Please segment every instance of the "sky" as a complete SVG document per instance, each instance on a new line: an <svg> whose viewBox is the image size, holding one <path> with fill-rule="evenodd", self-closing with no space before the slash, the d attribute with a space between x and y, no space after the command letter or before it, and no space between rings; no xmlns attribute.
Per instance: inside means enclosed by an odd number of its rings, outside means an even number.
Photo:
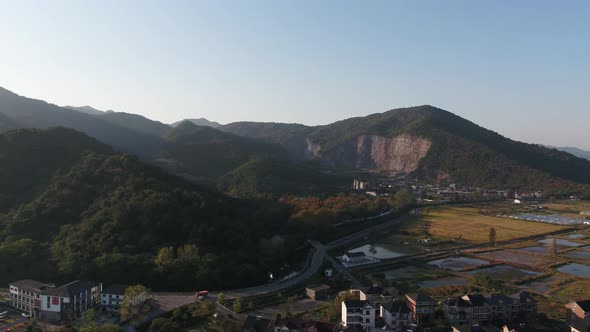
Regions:
<svg viewBox="0 0 590 332"><path fill-rule="evenodd" d="M184 1L52 1L0 0L0 86L22 95L61 105L90 105L99 109L136 113L167 123L186 118L205 118L223 123L242 121L296 122L313 125L415 105L429 104L445 109L511 138L528 142L590 149L590 108L587 101L590 93L590 1L501 0L495 1L396 1L238 0Z"/></svg>

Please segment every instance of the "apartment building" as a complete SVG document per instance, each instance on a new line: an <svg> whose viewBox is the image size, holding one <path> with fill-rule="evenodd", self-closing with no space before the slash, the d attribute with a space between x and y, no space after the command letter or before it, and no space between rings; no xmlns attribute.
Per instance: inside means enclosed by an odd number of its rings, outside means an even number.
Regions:
<svg viewBox="0 0 590 332"><path fill-rule="evenodd" d="M510 321L527 315L533 315L536 311L536 302L525 292L521 292L511 296L493 293L488 295L476 294L472 294L454 298L450 298L443 302L443 307L446 318L452 324L475 324L489 321L494 317Z"/></svg>
<svg viewBox="0 0 590 332"><path fill-rule="evenodd" d="M374 306L367 301L355 300L346 300L342 302L342 307L341 314L342 324L344 327L351 326L356 326L361 327L366 330L367 329L375 327L376 310Z"/></svg>
<svg viewBox="0 0 590 332"><path fill-rule="evenodd" d="M100 304L102 284L96 282L84 281L75 281L56 288L54 284L47 284L31 280L22 280L9 284L10 294L9 304L13 307L41 320L52 323L57 323L70 320L78 316L87 309L92 308Z"/></svg>
<svg viewBox="0 0 590 332"><path fill-rule="evenodd" d="M405 302L397 300L387 303L382 303L380 306L380 316L384 321L386 325L386 330L397 332L406 331L409 326L410 328L412 321L412 313L407 306Z"/></svg>
<svg viewBox="0 0 590 332"><path fill-rule="evenodd" d="M412 311L413 320L418 323L420 323L426 320L429 320L433 318L438 304L436 300L425 294L421 293L415 294L406 294L406 301L408 308Z"/></svg>

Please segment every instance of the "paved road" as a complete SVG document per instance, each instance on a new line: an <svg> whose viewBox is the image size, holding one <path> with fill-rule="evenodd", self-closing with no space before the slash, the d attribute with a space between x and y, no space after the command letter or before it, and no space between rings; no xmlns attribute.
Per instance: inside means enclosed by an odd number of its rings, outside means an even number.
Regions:
<svg viewBox="0 0 590 332"><path fill-rule="evenodd" d="M328 251L356 242L376 232L383 231L395 225L412 217L413 216L404 216L365 229L356 233L347 236L324 245L316 241L309 241L314 248L314 252L305 269L292 278L262 285L241 289L223 291L227 298L252 296L278 292L303 283L317 273L326 259L331 261L335 269L344 275L347 279L351 281L354 288L362 285L349 273L349 269L344 268L341 264L327 254ZM171 310L181 305L193 302L194 298L193 294L166 293L160 293L159 297L163 308ZM364 266L360 266L354 269L374 268L375 266L393 264L405 261L443 256L451 254L459 249L449 249L435 252L409 256L404 256L397 259L383 261L377 264L373 264ZM571 232L572 228L560 231L544 234L498 243L500 245L539 238L562 233ZM488 246L486 243L479 245L473 245L460 248L460 250L464 250L480 248ZM212 293L208 298L214 300L217 295Z"/></svg>
<svg viewBox="0 0 590 332"><path fill-rule="evenodd" d="M0 327L0 331L4 331L7 329L12 328L22 323L26 322L29 318L26 318L24 317L12 323L1 326Z"/></svg>
<svg viewBox="0 0 590 332"><path fill-rule="evenodd" d="M363 230L324 245L316 241L309 241L315 250L309 264L304 271L298 274L294 277L286 280L243 289L226 291L225 294L231 297L240 297L264 294L276 292L295 286L307 280L317 273L321 267L325 259L330 260L336 269L340 272L356 286L361 284L341 265L327 254L328 251L335 249L360 240L374 232L382 231L395 225L409 218L409 216L394 219L372 227L367 228Z"/></svg>

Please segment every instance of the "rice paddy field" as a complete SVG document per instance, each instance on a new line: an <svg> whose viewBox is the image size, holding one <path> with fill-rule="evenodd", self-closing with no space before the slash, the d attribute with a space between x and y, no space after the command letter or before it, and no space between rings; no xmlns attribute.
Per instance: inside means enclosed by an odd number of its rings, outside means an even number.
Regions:
<svg viewBox="0 0 590 332"><path fill-rule="evenodd" d="M420 236L426 229L434 240L447 240L451 239L473 244L488 243L490 227L494 227L496 231L496 241L500 242L520 238L562 230L567 228L563 226L544 223L511 219L492 216L487 216L480 214L478 208L466 207L445 207L430 209L415 219L404 222L401 226L400 231Z"/></svg>

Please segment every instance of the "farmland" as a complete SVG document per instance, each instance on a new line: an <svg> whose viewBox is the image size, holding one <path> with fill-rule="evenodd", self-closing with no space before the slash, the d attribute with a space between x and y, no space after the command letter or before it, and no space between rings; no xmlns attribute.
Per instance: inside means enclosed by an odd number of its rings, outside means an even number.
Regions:
<svg viewBox="0 0 590 332"><path fill-rule="evenodd" d="M494 227L496 231L496 240L499 242L504 241L557 231L565 229L563 226L550 224L517 220L483 215L479 213L479 209L470 207L444 207L446 208L431 209L426 211L415 219L401 224L401 231L419 236L426 233L430 234L434 240L454 240L466 243L477 244L485 243L489 241L489 233L490 227Z"/></svg>

